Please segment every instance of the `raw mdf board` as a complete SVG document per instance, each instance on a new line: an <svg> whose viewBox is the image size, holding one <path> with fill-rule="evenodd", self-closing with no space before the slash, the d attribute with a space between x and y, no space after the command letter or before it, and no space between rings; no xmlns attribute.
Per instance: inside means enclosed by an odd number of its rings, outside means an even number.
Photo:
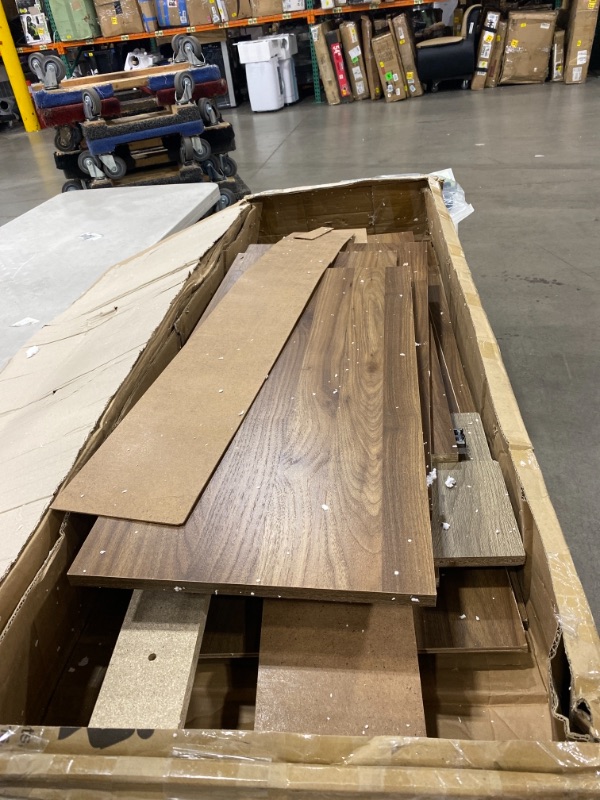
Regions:
<svg viewBox="0 0 600 800"><path fill-rule="evenodd" d="M435 342L431 349L431 386L432 418L433 422L432 429L432 450L434 463L455 462L459 460L459 455L454 430L454 423L449 409L447 397Z"/></svg>
<svg viewBox="0 0 600 800"><path fill-rule="evenodd" d="M444 288L441 282L431 287L430 298L430 315L448 400L451 412L470 412L476 409L465 374L455 337Z"/></svg>
<svg viewBox="0 0 600 800"><path fill-rule="evenodd" d="M414 235L412 231L407 231L403 232L399 232L376 234L367 234L367 242L371 242L381 244L392 244L396 245L401 243L414 241Z"/></svg>
<svg viewBox="0 0 600 800"><path fill-rule="evenodd" d="M184 528L172 528L99 518L69 572L74 582L104 585L146 586L167 585L190 591L242 592L274 597L411 601L434 602L435 586L417 381L410 281L407 271L381 267L359 270L328 269L322 283Z"/></svg>
<svg viewBox="0 0 600 800"><path fill-rule="evenodd" d="M526 651L528 647L515 596L506 570L502 568L490 569L464 569L446 570L442 572L435 608L414 608L418 652L441 653L452 651L473 652Z"/></svg>
<svg viewBox="0 0 600 800"><path fill-rule="evenodd" d="M247 251L238 254L226 274L204 312L199 324L201 324L215 308L231 288L246 271L251 266L270 250L271 245L253 244L248 247Z"/></svg>
<svg viewBox="0 0 600 800"><path fill-rule="evenodd" d="M437 479L434 483L432 525L434 557L437 566L490 566L517 565L525 563L525 552L499 464L491 461L466 461L447 468L437 468ZM446 484L447 479L454 479L455 485L450 489ZM446 530L443 523L450 525Z"/></svg>
<svg viewBox="0 0 600 800"><path fill-rule="evenodd" d="M471 460L491 460L492 457L489 448L484 428L479 414L474 413L456 413L452 415L453 426L464 431L467 449L467 458Z"/></svg>
<svg viewBox="0 0 600 800"><path fill-rule="evenodd" d="M146 729L183 727L185 720L210 599L206 596L135 591L133 595L118 638L89 726L95 728L129 728Z"/></svg>
<svg viewBox="0 0 600 800"><path fill-rule="evenodd" d="M255 729L261 731L283 731L313 734L426 736L412 608L401 605L329 603L302 601L267 600L264 604L256 704Z"/></svg>
<svg viewBox="0 0 600 800"><path fill-rule="evenodd" d="M242 275L202 325L195 330L185 346L72 481L59 494L53 505L56 509L175 525L184 523L255 398L322 275L348 237L344 232L332 231L313 241L287 238L277 244Z"/></svg>

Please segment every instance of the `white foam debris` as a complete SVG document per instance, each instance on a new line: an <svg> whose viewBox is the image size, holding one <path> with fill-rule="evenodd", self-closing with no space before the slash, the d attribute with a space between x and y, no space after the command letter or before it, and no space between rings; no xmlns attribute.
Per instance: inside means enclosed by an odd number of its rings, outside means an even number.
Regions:
<svg viewBox="0 0 600 800"><path fill-rule="evenodd" d="M449 530L450 526L451 525L447 522L442 522L442 527L445 531Z"/></svg>
<svg viewBox="0 0 600 800"><path fill-rule="evenodd" d="M37 346L32 346L27 349L26 354L26 358L30 358L35 355L39 352L39 347Z"/></svg>
<svg viewBox="0 0 600 800"><path fill-rule="evenodd" d="M466 619L466 613L465 615L464 613L460 615L459 618L462 620Z"/></svg>
<svg viewBox="0 0 600 800"><path fill-rule="evenodd" d="M475 616L476 621L480 621L480 617L479 616Z"/></svg>
<svg viewBox="0 0 600 800"><path fill-rule="evenodd" d="M326 504L322 504L321 506L322 510L327 511L329 510L329 506Z"/></svg>
<svg viewBox="0 0 600 800"><path fill-rule="evenodd" d="M427 486L429 487L433 485L433 483L437 478L437 468L434 467L427 475Z"/></svg>
<svg viewBox="0 0 600 800"><path fill-rule="evenodd" d="M456 479L449 475L446 479L445 484L447 488L453 488L456 484Z"/></svg>
<svg viewBox="0 0 600 800"><path fill-rule="evenodd" d="M180 592L184 590L184 587L176 586L174 588L175 593L176 592Z"/></svg>
<svg viewBox="0 0 600 800"><path fill-rule="evenodd" d="M397 576L400 574L399 571L400 570L394 570L394 575Z"/></svg>
<svg viewBox="0 0 600 800"><path fill-rule="evenodd" d="M35 324L39 322L39 320L31 317L26 317L12 324L11 327L20 327L27 326Z"/></svg>
<svg viewBox="0 0 600 800"><path fill-rule="evenodd" d="M420 603L420 599L416 597L412 596L411 597L411 602L416 603Z"/></svg>

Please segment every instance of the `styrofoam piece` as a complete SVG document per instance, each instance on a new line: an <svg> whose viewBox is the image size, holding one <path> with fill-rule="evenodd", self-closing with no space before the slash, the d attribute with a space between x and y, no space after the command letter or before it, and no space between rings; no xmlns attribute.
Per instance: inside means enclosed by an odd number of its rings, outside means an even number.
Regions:
<svg viewBox="0 0 600 800"><path fill-rule="evenodd" d="M215 183L185 185L117 188L109 190L69 192L58 195L0 228L0 369L34 333L65 310L111 266L157 243L165 237L194 223L208 212L219 199L219 190ZM24 318L35 318L36 324L15 327L14 322Z"/></svg>

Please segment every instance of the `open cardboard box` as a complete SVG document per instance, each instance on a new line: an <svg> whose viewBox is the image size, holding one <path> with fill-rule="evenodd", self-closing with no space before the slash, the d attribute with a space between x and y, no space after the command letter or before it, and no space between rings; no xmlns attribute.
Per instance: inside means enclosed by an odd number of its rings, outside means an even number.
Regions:
<svg viewBox="0 0 600 800"><path fill-rule="evenodd" d="M33 337L41 351L29 360L22 349L0 376L1 408L12 436L0 438L1 461L14 465L0 486L0 564L4 567L0 603L0 796L45 798L164 797L421 797L598 797L600 793L600 646L592 616L547 492L494 338L436 179L419 176L373 179L259 194L205 220L112 269L63 315ZM522 616L527 628L529 654L423 657L420 663L429 738L375 737L333 737L252 732L252 664L234 670L230 662L200 660L186 730L99 730L86 727L127 602L127 592L70 587L65 574L93 520L47 510L55 492L85 461L184 344L233 259L252 242L271 243L292 232L324 226L367 229L371 234L404 229L430 241L437 257L466 374L494 456L501 466L526 548L528 561L519 574Z"/></svg>

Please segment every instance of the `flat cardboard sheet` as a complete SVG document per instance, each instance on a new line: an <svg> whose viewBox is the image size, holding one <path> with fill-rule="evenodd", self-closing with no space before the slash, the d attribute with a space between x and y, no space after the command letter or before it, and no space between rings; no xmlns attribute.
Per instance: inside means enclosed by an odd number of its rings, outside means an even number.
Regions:
<svg viewBox="0 0 600 800"><path fill-rule="evenodd" d="M47 509L56 491L68 475L117 390L129 376L138 359L198 266L199 260L243 213L236 207L211 217L134 257L115 266L103 275L94 286L67 310L33 337L27 345L39 349L28 359L25 347L11 360L0 375L0 576L4 576L27 542ZM203 275L192 277L201 283Z"/></svg>
<svg viewBox="0 0 600 800"><path fill-rule="evenodd" d="M311 241L289 238L278 243L243 275L123 421L54 502L53 508L83 513L173 525L183 525L256 396L324 272L351 235L336 230Z"/></svg>

